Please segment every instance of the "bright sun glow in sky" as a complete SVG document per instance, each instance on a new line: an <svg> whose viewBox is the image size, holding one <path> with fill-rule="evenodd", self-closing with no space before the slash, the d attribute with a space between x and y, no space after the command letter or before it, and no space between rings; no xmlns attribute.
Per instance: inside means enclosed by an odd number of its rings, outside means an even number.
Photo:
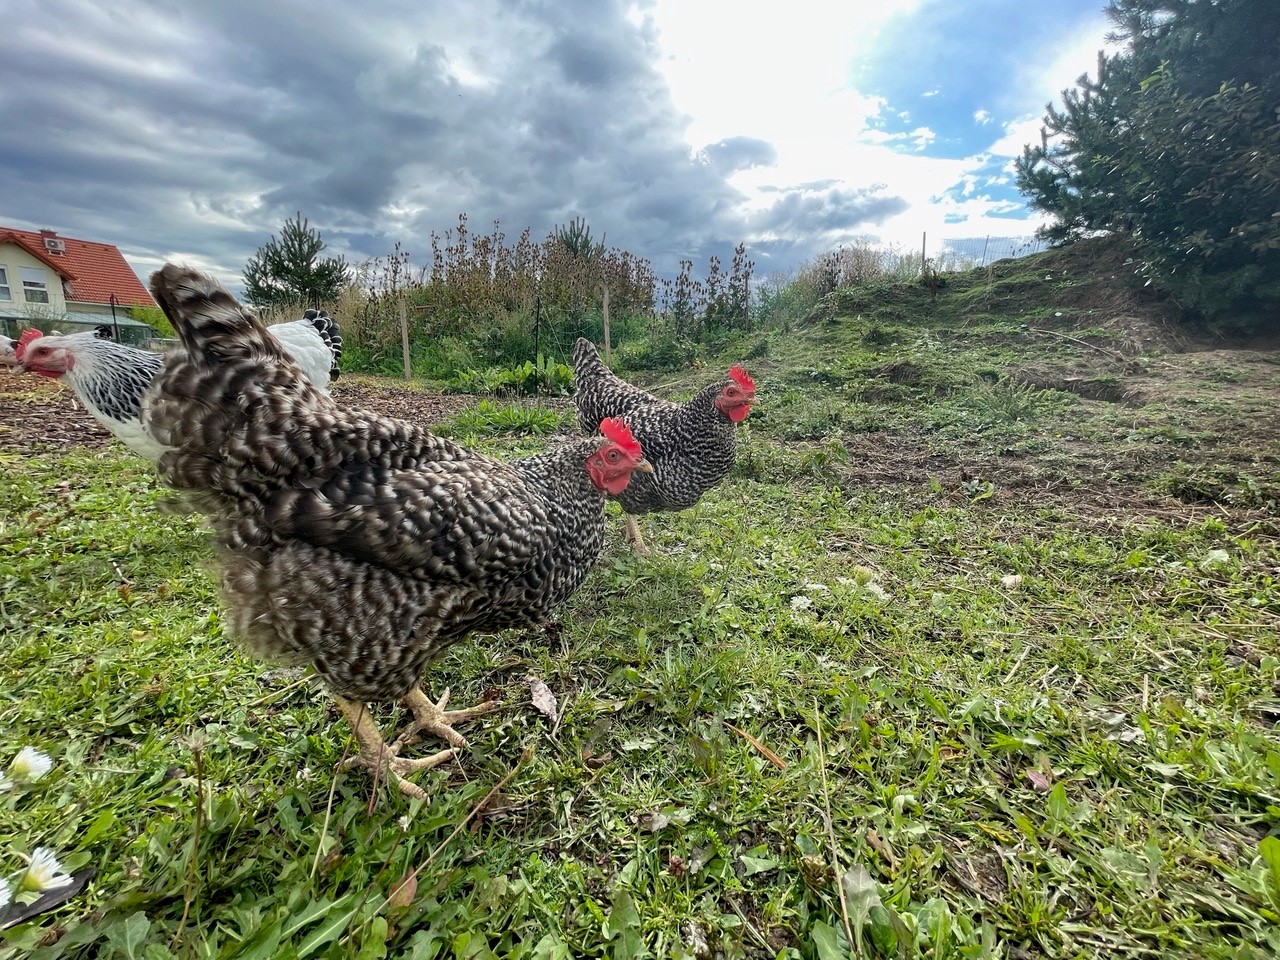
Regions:
<svg viewBox="0 0 1280 960"><path fill-rule="evenodd" d="M171 258L208 265L235 287L247 257L298 210L352 263L387 255L397 243L420 264L430 255L430 237L455 225L461 212L484 231L497 219L510 238L527 226L538 239L575 216L670 277L681 258L725 257L743 240L762 273L785 271L859 236L918 250L923 230L935 251L948 239L1028 237L1041 222L1015 190L1010 163L1038 134L1045 105L1095 64L1107 30L1103 0L883 0L873 4L801 0L566 0L537 4L395 0L360 7L336 0L202 0L160 6L152 0L16 0L8 29L0 32L0 103L11 128L24 132L0 145L0 226L39 228L118 244L140 274Z"/></svg>
<svg viewBox="0 0 1280 960"><path fill-rule="evenodd" d="M911 43L911 26L894 37L884 37L891 24L916 21L927 30L934 15L927 0L883 0L873 6L797 0L788 3L724 0L658 0L646 11L657 31L661 56L657 64L677 105L689 118L686 137L692 151L727 138L745 136L768 141L777 151L776 163L737 172L729 181L745 193L747 208L766 207L780 188L834 180L853 190L881 184L885 192L905 198L910 208L878 225L873 233L890 242L916 246L923 230L938 238L1029 233L1041 223L1012 189L1011 161L1027 142L1038 142L1044 105L1094 66L1108 28L1099 8L1056 35L1050 46L1028 46L1022 60L998 80L1007 88L994 97L976 97L983 84L972 65L923 77L914 92L892 100L878 90L876 72L892 68L892 59L876 58L878 49ZM948 92L965 106L956 108L957 119L971 122L947 144L938 144L938 133L916 117L918 104ZM949 39L956 48L972 41L959 31Z"/></svg>

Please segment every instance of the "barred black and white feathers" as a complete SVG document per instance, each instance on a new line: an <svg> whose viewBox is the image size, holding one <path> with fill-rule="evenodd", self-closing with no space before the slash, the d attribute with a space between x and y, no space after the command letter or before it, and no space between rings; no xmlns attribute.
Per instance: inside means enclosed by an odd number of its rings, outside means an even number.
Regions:
<svg viewBox="0 0 1280 960"><path fill-rule="evenodd" d="M27 369L67 383L90 414L135 453L152 461L163 451L143 429L139 417L142 394L165 362L162 355L115 342L110 326L101 325L90 332L55 336L39 336L37 331L28 331L19 359ZM282 349L280 354L293 360L312 384L326 393L330 379L335 378L343 344L336 321L322 311L307 310L301 319L266 327L269 337Z"/></svg>
<svg viewBox="0 0 1280 960"><path fill-rule="evenodd" d="M616 499L628 514L681 510L695 505L704 493L723 480L733 466L736 455L735 424L746 417L755 394L754 384L741 368L735 367L729 379L706 387L686 403L677 404L654 396L617 377L602 361L593 343L582 337L576 341L573 354L575 385L573 401L582 430L591 433L605 417L617 417L629 425L652 465L654 473L636 477Z"/></svg>
<svg viewBox="0 0 1280 960"><path fill-rule="evenodd" d="M601 421L610 416L622 416L639 409L674 410L677 405L657 397L619 378L604 362L593 343L585 338L578 338L573 348L573 363L575 387L573 402L581 428L589 433L597 429Z"/></svg>
<svg viewBox="0 0 1280 960"><path fill-rule="evenodd" d="M603 482L594 472L617 462L615 443L587 438L513 465L473 452L416 425L342 407L307 381L262 324L208 277L170 264L152 277L152 293L179 332L184 349L170 358L144 400L143 419L151 436L168 450L159 460L160 475L209 515L223 569L222 586L232 631L261 653L310 661L339 695L356 701L400 698L414 687L427 662L446 644L470 632L537 623L581 583L603 548Z"/></svg>
<svg viewBox="0 0 1280 960"><path fill-rule="evenodd" d="M299 320L272 325L268 330L287 350L314 385L327 388L329 382L338 378L343 342L337 322L323 310L307 309Z"/></svg>
<svg viewBox="0 0 1280 960"><path fill-rule="evenodd" d="M162 450L144 431L139 418L142 395L163 366L164 358L160 354L127 346L99 335L98 331L56 336L40 336L38 331L28 330L19 342L18 357L25 368L51 379L60 379L71 388L88 413L136 454L151 460L158 458Z"/></svg>

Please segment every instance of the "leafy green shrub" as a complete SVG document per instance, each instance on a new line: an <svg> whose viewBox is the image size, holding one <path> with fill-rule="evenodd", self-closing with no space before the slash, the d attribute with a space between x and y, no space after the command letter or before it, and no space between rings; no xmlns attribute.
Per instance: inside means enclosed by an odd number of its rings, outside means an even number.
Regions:
<svg viewBox="0 0 1280 960"><path fill-rule="evenodd" d="M384 376L401 376L403 371L402 359L398 349L393 353L388 350L380 349L375 346L357 344L349 345L344 342L342 363L343 369Z"/></svg>
<svg viewBox="0 0 1280 960"><path fill-rule="evenodd" d="M962 405L974 411L982 422L990 424L1010 424L1034 420L1043 410L1053 405L1053 401L1046 396L1045 392L1027 383L1003 376L995 384L980 380L974 390L963 398Z"/></svg>
<svg viewBox="0 0 1280 960"><path fill-rule="evenodd" d="M514 404L499 405L490 400L482 400L476 406L463 410L436 426L434 430L443 436L481 436L499 434L551 434L564 427L572 420L571 412Z"/></svg>
<svg viewBox="0 0 1280 960"><path fill-rule="evenodd" d="M672 371L688 366L697 356L697 346L686 338L663 332L657 332L621 344L613 351L617 367L621 370L661 370Z"/></svg>
<svg viewBox="0 0 1280 960"><path fill-rule="evenodd" d="M176 332L162 310L157 307L146 307L136 303L128 312L132 319L147 324L162 338L173 339L177 338Z"/></svg>
<svg viewBox="0 0 1280 960"><path fill-rule="evenodd" d="M447 382L447 388L450 392L474 394L513 395L533 395L538 394L568 396L572 391L573 377L571 367L538 354L537 362L529 361L510 367L491 367L481 370L472 368L458 372Z"/></svg>

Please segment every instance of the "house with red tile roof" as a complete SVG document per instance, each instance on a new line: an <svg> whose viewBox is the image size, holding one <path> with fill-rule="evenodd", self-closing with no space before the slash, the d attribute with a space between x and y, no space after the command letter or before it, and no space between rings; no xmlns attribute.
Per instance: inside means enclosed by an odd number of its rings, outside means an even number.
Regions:
<svg viewBox="0 0 1280 960"><path fill-rule="evenodd" d="M157 306L140 279L131 269L117 247L110 244L61 236L51 230L32 231L0 226L0 331L12 335L23 326L56 327L66 333L103 323L129 327L146 327L129 317L128 308Z"/></svg>

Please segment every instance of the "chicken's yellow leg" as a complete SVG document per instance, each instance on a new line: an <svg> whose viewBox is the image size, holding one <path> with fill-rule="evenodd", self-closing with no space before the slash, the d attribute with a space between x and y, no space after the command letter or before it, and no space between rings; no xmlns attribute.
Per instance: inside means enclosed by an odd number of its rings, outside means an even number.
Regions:
<svg viewBox="0 0 1280 960"><path fill-rule="evenodd" d="M650 556L652 552L646 543L640 530L638 522L635 516L629 513L625 515L626 519L626 529L628 536L632 539L636 552L644 556Z"/></svg>
<svg viewBox="0 0 1280 960"><path fill-rule="evenodd" d="M334 694L334 698L339 708L350 723L359 746L359 755L348 759L343 767L366 766L409 797L425 799L428 795L422 788L403 778L410 774L434 767L456 756L458 750L450 748L424 758L412 759L401 758L397 754L401 744L387 744L364 704L347 700Z"/></svg>

